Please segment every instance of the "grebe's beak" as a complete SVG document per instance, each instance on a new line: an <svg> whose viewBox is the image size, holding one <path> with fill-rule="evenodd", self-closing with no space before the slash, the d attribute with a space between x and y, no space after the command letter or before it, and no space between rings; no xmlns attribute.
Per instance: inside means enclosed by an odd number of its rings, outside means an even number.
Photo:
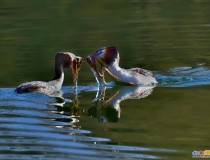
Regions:
<svg viewBox="0 0 210 160"><path fill-rule="evenodd" d="M89 63L91 67L91 71L92 71L95 77L97 82L98 82L98 78L99 79L104 83L106 84L104 76L104 71L107 71L109 74L109 69L108 69L110 65L112 65L115 61L119 61L118 51L117 51L116 47L110 46L108 47L104 47L98 50L91 55L86 58L87 62Z"/></svg>
<svg viewBox="0 0 210 160"><path fill-rule="evenodd" d="M73 86L76 87L77 87L77 84L79 71L81 68L81 64L82 66L83 61L81 57L75 57L72 62L72 68L73 82Z"/></svg>
<svg viewBox="0 0 210 160"><path fill-rule="evenodd" d="M88 56L86 59L86 60L90 65L91 67L98 77L99 78L100 78L102 82L106 83L104 77L104 67L101 62L97 60L97 57L93 56ZM99 64L100 68L100 73L98 67L97 66L97 62Z"/></svg>

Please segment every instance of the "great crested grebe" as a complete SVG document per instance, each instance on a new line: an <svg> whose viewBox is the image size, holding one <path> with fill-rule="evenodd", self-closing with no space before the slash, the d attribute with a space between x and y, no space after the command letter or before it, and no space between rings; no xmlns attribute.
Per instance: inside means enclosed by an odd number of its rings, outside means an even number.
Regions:
<svg viewBox="0 0 210 160"><path fill-rule="evenodd" d="M93 54L92 55L87 57L86 59L89 64L90 64L91 68L97 77L99 78L105 83L104 75L104 71L107 71L112 77L118 81L126 84L135 85L152 85L157 83L157 82L152 72L141 68L138 68L124 69L119 66L119 62L120 58L119 53L116 47L111 46L109 47L105 47L98 50ZM101 74L98 69L97 64L99 64L101 68Z"/></svg>
<svg viewBox="0 0 210 160"><path fill-rule="evenodd" d="M77 85L78 73L81 67L82 62L82 58L74 55L73 53L67 52L58 52L55 57L55 75L53 79L45 82L46 81L33 81L20 84L15 90L16 93L33 92L39 92L50 95L60 91L64 80L64 75L63 68L72 69L73 82L73 86L75 86Z"/></svg>

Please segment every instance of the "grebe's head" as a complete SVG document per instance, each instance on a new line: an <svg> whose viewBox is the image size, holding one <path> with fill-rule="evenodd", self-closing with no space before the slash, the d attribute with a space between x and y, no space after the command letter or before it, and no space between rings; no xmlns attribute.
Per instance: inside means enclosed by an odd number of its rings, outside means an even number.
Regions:
<svg viewBox="0 0 210 160"><path fill-rule="evenodd" d="M106 67L107 67L113 64L113 62L114 62L119 58L118 53L118 51L116 47L110 46L109 47L105 47L98 50L92 55L94 57L103 65Z"/></svg>
<svg viewBox="0 0 210 160"><path fill-rule="evenodd" d="M75 86L77 82L78 77L78 73L81 68L82 62L83 64L83 60L82 58L77 56L72 53L68 52L59 52L58 54L57 52L55 59L56 63L55 67L58 68L61 66L63 66L63 68L72 69L73 81L73 86Z"/></svg>
<svg viewBox="0 0 210 160"><path fill-rule="evenodd" d="M116 47L111 46L109 47L105 47L98 50L90 56L89 55L86 59L89 64L90 64L93 68L95 64L96 66L96 61L98 61L102 66L107 67L113 64L116 60L119 61L119 55L118 51Z"/></svg>
<svg viewBox="0 0 210 160"><path fill-rule="evenodd" d="M112 46L108 46L110 47L104 47L98 50L94 53L86 58L87 62L89 63L91 67L96 73L101 80L104 81L104 77L103 73L100 73L99 70L101 69L102 72L103 68L106 68L113 64L115 62L119 63L119 54L117 48ZM97 65L97 64L99 64L99 69Z"/></svg>
<svg viewBox="0 0 210 160"><path fill-rule="evenodd" d="M69 57L67 58L67 68L71 68L72 70L73 82L73 86L76 87L77 87L77 84L79 71L81 68L82 62L83 64L83 59L81 57L77 56L76 56L72 53L68 53L70 52L66 53ZM69 61L70 63L70 65L68 65Z"/></svg>

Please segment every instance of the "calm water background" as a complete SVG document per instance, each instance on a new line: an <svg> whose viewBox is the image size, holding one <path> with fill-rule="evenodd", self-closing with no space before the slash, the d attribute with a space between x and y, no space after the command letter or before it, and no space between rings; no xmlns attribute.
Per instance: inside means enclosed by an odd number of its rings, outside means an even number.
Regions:
<svg viewBox="0 0 210 160"><path fill-rule="evenodd" d="M54 57L57 51L70 51L83 57L87 56L99 48L109 45L117 46L121 56L120 65L126 68L133 67L140 67L155 71L162 85L156 87L148 97L140 99L122 101L120 105L121 113L117 123L111 122L100 123L100 120L113 112L106 109L98 110L94 107L96 102L92 102L96 94L95 80L92 75L87 64L84 64L79 77L79 86L84 86L78 96L81 108L74 110L74 103L67 103L64 108L56 109L62 115L81 115L71 127L89 131L91 136L111 139L111 144L151 148L150 155L173 159L191 159L192 151L210 149L209 105L210 73L208 65L210 64L210 2L206 0L178 0L174 1L158 0L145 0L91 1L73 0L29 1L25 0L15 1L0 0L0 70L1 116L7 119L0 118L1 124L1 143L8 145L3 139L13 140L2 133L10 129L19 130L17 126L25 123L23 119L15 126L9 126L13 123L7 122L8 125L4 125L11 115L6 112L4 106L17 107L34 106L30 104L25 104L25 101L37 100L37 95L33 97L21 97L21 103L16 104L16 97L13 93L13 88L25 81L50 79L54 73ZM71 74L66 71L64 89L66 93L64 97L72 100L76 97L71 92ZM113 96L122 87L116 86L106 90L105 101ZM11 148L0 148L0 153L5 154L16 155L18 151ZM13 118L29 115L29 113L22 112L12 115ZM55 121L45 123L46 126L52 126ZM11 100L12 104L4 103L5 99ZM64 130L63 135L69 135L69 130ZM55 115L46 115L51 121ZM154 149L166 149L166 151L158 152ZM32 147L31 152L25 152L36 155ZM107 82L112 80L107 76ZM32 113L36 120L36 113ZM39 110L35 104L34 108ZM117 121L112 119L107 121ZM56 117L61 119L64 117ZM43 107L40 111L42 113Z"/></svg>

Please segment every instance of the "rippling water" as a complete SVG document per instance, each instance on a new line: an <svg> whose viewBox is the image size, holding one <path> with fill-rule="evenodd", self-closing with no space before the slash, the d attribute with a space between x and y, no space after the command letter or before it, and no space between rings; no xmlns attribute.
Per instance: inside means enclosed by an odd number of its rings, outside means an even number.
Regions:
<svg viewBox="0 0 210 160"><path fill-rule="evenodd" d="M15 94L13 88L2 88L0 94L0 126L1 130L0 135L0 141L1 145L0 150L0 158L3 159L100 159L134 159L138 158L149 159L160 159L161 157L157 155L153 155L154 152L159 153L165 152L172 153L176 152L176 150L157 148L136 147L132 146L114 145L109 144L112 139L91 136L91 131L85 130L79 127L78 123L79 121L79 116L70 115L63 108L63 103L71 103L68 99L64 99L62 103L61 98L49 97L38 93L26 94ZM62 89L65 91L70 90L69 86ZM78 90L83 91L84 87L79 87ZM94 89L92 86L92 92ZM77 105L72 107L78 107ZM88 88L84 89L87 91Z"/></svg>
<svg viewBox="0 0 210 160"><path fill-rule="evenodd" d="M210 83L210 71L208 66L199 66L195 67L179 67L171 69L168 71L162 74L163 73L156 73L156 77L159 83L159 85L161 85L169 87L190 87L204 85L209 85Z"/></svg>
<svg viewBox="0 0 210 160"><path fill-rule="evenodd" d="M92 135L92 131L84 129L79 124L80 116L86 114L90 117L94 117L100 122L106 123L111 122L118 122L121 118L121 111L123 115L121 107L121 102L131 99L143 99L151 95L155 87L153 86L125 86L117 87L113 82L109 82L107 87L94 84L86 86L78 86L77 92L70 87L62 87L64 97L51 97L38 93L18 94L14 92L14 88L0 88L0 126L1 130L0 135L0 141L1 145L0 150L0 158L5 159L89 159L137 159L141 158L146 159L162 159L174 155L178 156L186 154L184 150L179 150L171 148L146 147L112 144L112 139L108 138L104 138ZM159 83L158 87L189 87L210 84L210 80L208 77L210 70L206 67L201 66L196 68L186 67L175 68L163 73L155 73ZM93 107L86 109L80 106L80 97L92 93L93 91L96 95L92 100ZM118 90L115 94L106 99L106 91Z"/></svg>

